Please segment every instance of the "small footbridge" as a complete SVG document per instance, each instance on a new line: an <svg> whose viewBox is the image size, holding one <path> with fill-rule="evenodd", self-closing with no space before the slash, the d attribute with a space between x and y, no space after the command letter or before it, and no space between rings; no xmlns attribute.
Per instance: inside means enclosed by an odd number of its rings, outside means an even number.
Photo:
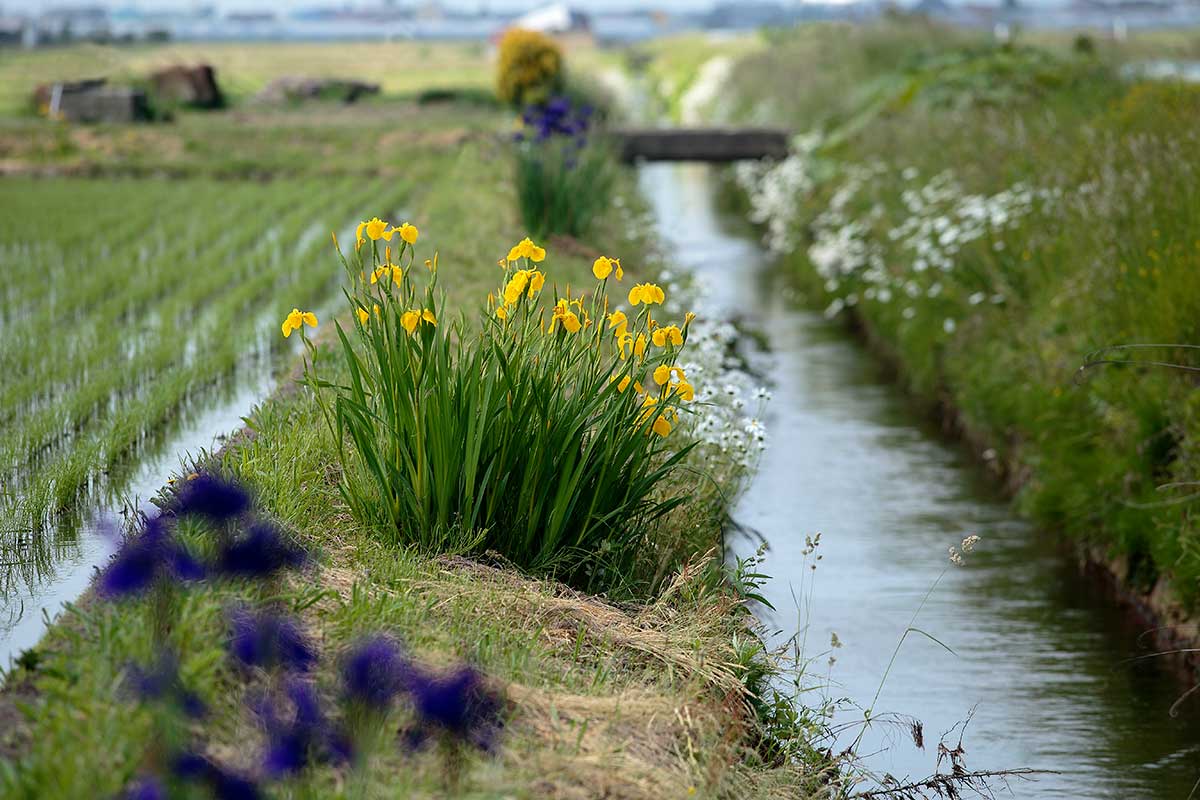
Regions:
<svg viewBox="0 0 1200 800"><path fill-rule="evenodd" d="M789 134L784 129L762 128L707 127L703 128L625 128L613 130L611 136L622 161L629 163L640 161L693 161L723 163L744 160L781 159L787 157Z"/></svg>

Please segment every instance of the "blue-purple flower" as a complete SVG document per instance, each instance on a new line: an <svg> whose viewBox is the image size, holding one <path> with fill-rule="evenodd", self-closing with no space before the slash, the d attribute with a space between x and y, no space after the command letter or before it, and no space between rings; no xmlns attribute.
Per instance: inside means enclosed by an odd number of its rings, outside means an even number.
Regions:
<svg viewBox="0 0 1200 800"><path fill-rule="evenodd" d="M120 796L120 800L167 800L168 796L166 788L160 780L152 776L148 776L139 779L127 787Z"/></svg>
<svg viewBox="0 0 1200 800"><path fill-rule="evenodd" d="M540 143L555 138L572 138L576 147L581 147L585 144L591 121L593 110L590 106L584 105L574 109L569 99L564 97L555 97L541 105L527 107L523 113L522 118L525 128L534 131L534 140ZM515 137L521 142L525 137L524 132Z"/></svg>
<svg viewBox="0 0 1200 800"><path fill-rule="evenodd" d="M202 474L184 483L178 494L175 509L177 514L182 515L196 514L217 522L224 521L244 513L250 506L250 496L246 491L235 483L207 474Z"/></svg>
<svg viewBox="0 0 1200 800"><path fill-rule="evenodd" d="M208 758L194 752L185 752L174 759L172 763L172 773L178 778L184 781L206 785L216 800L259 800L263 795L254 781L230 771Z"/></svg>
<svg viewBox="0 0 1200 800"><path fill-rule="evenodd" d="M471 744L483 750L492 750L497 732L503 725L500 699L486 684L481 674L471 667L464 665L448 675L439 676L414 669L410 670L408 688L416 714L416 724L409 733L410 743L417 747L432 735L446 734L463 743Z"/></svg>
<svg viewBox="0 0 1200 800"><path fill-rule="evenodd" d="M204 577L205 569L173 537L164 518L157 516L147 521L143 531L127 538L110 563L100 575L98 589L101 595L112 598L140 594L150 588L158 579L172 577L182 580L197 580Z"/></svg>
<svg viewBox="0 0 1200 800"><path fill-rule="evenodd" d="M255 709L266 734L267 746L263 761L264 771L273 778L298 773L314 762L340 762L348 759L353 751L347 739L335 730L324 715L315 687L311 683L295 679L288 682L282 694L259 701Z"/></svg>
<svg viewBox="0 0 1200 800"><path fill-rule="evenodd" d="M298 567L306 561L306 554L302 549L287 540L279 529L267 522L260 521L253 524L246 533L223 543L217 557L217 570L226 576L265 579L284 569Z"/></svg>
<svg viewBox="0 0 1200 800"><path fill-rule="evenodd" d="M267 611L256 612L245 607L234 610L231 614L231 632L229 648L235 659L246 666L266 669L281 668L288 671L305 672L317 662L317 652L303 632L295 619Z"/></svg>
<svg viewBox="0 0 1200 800"><path fill-rule="evenodd" d="M397 642L388 636L378 635L361 642L348 652L342 664L342 676L345 693L348 699L373 707L383 708L405 687L410 665Z"/></svg>

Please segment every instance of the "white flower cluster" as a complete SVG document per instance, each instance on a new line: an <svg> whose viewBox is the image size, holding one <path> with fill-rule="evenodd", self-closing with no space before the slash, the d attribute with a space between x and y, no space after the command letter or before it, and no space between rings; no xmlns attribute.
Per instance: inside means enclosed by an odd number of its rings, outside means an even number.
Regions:
<svg viewBox="0 0 1200 800"><path fill-rule="evenodd" d="M793 232L801 201L815 185L812 175L812 155L821 143L820 133L801 134L793 139L790 156L775 164L753 161L738 162L734 169L735 181L748 196L751 207L749 215L752 222L767 226L765 241L768 248L776 254L792 249L794 242Z"/></svg>
<svg viewBox="0 0 1200 800"><path fill-rule="evenodd" d="M658 277L666 287L669 298L684 298L697 314L690 327L685 361L680 363L688 378L697 387L696 402L688 406L691 412L680 416L681 424L700 444L696 450L711 465L729 464L743 473L750 469L767 443L767 430L761 419L772 392L756 384L743 369L741 361L731 354L739 337L736 327L724 320L724 314L706 298L703 284L664 270ZM665 310L671 311L671 299Z"/></svg>
<svg viewBox="0 0 1200 800"><path fill-rule="evenodd" d="M813 239L806 252L810 262L833 298L825 313L831 317L862 301L906 303L900 314L905 319L916 318L915 299L940 297L949 288L963 292L969 305L1005 302L1003 286L978 287L978 273L971 276L975 284L960 289L953 276L962 247L990 236L996 251L1004 248L1002 234L1039 208L1060 198L1060 190L1038 190L1022 183L993 194L967 193L948 170L919 185L905 187L900 196L905 217L892 228L883 224L884 207L860 196L865 187L877 187L890 168L878 163L842 167L842 181L825 207L808 228ZM752 166L738 169L738 181L751 200L751 220L767 226L766 245L776 253L794 250L794 232L800 230L799 206L814 186L808 166L818 138L811 138L806 148L774 167ZM909 166L899 176L908 185L919 181L919 171ZM940 325L946 334L954 333L958 324L951 318L943 318Z"/></svg>

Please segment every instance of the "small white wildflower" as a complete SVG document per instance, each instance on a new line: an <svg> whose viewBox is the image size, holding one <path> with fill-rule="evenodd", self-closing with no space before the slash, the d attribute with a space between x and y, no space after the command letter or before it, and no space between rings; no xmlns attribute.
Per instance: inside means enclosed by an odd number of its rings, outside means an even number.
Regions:
<svg viewBox="0 0 1200 800"><path fill-rule="evenodd" d="M772 399L772 392L764 386L759 386L754 393L754 397L759 400L768 401Z"/></svg>
<svg viewBox="0 0 1200 800"><path fill-rule="evenodd" d="M998 305L1004 303L1006 299L1005 295L1001 293L996 293L991 296L990 300L992 304Z"/></svg>
<svg viewBox="0 0 1200 800"><path fill-rule="evenodd" d="M975 547L981 540L980 536L972 534L963 539L961 543L961 551L964 553L972 552Z"/></svg>
<svg viewBox="0 0 1200 800"><path fill-rule="evenodd" d="M951 318L946 318L943 323L943 329L946 334L953 334L956 329L956 321Z"/></svg>
<svg viewBox="0 0 1200 800"><path fill-rule="evenodd" d="M907 320L913 319L916 315L916 311L914 307L909 306L903 309L902 313L902 317Z"/></svg>
<svg viewBox="0 0 1200 800"><path fill-rule="evenodd" d="M969 305L978 305L986 299L987 295L983 292L974 292L968 298Z"/></svg>
<svg viewBox="0 0 1200 800"><path fill-rule="evenodd" d="M964 565L964 561L956 547L950 546L948 549L949 559L952 564L960 567Z"/></svg>

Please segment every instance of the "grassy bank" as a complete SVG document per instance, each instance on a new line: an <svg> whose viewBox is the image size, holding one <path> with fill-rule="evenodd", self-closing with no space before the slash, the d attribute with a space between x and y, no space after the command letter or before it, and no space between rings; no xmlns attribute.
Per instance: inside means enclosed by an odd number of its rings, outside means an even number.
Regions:
<svg viewBox="0 0 1200 800"><path fill-rule="evenodd" d="M296 386L297 365L285 358L287 378L221 452L204 456L177 476L186 493L190 467L237 481L254 495L254 513L310 554L303 568L265 580L214 578L179 586L170 603L87 594L8 673L0 700L0 796L35 798L113 797L142 777L181 770L167 758L180 740L207 764L182 796L221 796L213 768L266 783L272 731L259 701L283 685L277 672L238 664L231 654L231 612L246 602L289 614L320 656L305 680L325 708L340 707L346 658L365 634L382 633L403 642L407 658L436 674L465 662L482 674L502 728L486 756L405 748L420 713L408 704L373 710L379 738L368 768L321 762L263 789L268 797L795 797L815 792L825 773L809 742L819 723L767 688L777 669L763 651L746 601L755 577L730 573L717 555L726 508L746 470L734 457L697 449L656 493L688 500L657 521L638 557L649 579L610 597L590 596L547 578L520 572L497 554L420 551L351 512L343 492L343 451L310 387ZM3 391L57 383L53 415L83 404L72 441L103 440L96 453L57 445L90 476L120 430L108 413L135 414L121 396L163 398L178 381L192 393L224 373L256 336L268 350L291 352L278 327L285 311L333 295L342 269L327 237L332 229L351 250L355 220L402 215L420 229L419 259L436 254L448 309L479 308L500 278L496 263L522 235L513 188L506 115L472 106L427 109L387 97L368 109L315 108L215 116L182 115L171 128L71 128L44 121L10 121L6 130L28 144L19 166L76 164L81 175L165 171L183 178L20 179L19 189L40 204L6 231L11 256L37 260L38 267L13 273L9 297L21 301L5 329L16 331L3 355L27 365L28 377ZM546 242L547 287L588 284L599 253L625 257L626 284L652 279L658 263L626 175L621 203L601 212L586 239L558 237ZM153 664L165 647L179 657L167 695L184 685L204 715L168 724L170 700L150 699L136 665ZM325 381L348 383L347 366L336 358L335 318L322 310L315 341ZM174 536L200 554L222 546L219 537L179 516ZM36 358L47 313L73 332L54 359ZM39 240L30 231L45 216L73 214L88 221ZM83 403L91 368L112 384L102 410ZM159 371L125 368L118 351L143 352L164 354ZM25 414L9 418L5 432L16 442L33 435ZM36 483L39 471L16 464L13 472ZM54 151L62 140L87 143L83 150ZM47 272L63 287L47 296ZM84 274L68 257L84 252ZM171 376L198 365L185 381Z"/></svg>
<svg viewBox="0 0 1200 800"><path fill-rule="evenodd" d="M1200 93L1193 86L1122 79L1122 68L1147 45L1061 37L1002 46L971 33L945 30L917 20L875 26L807 26L741 62L724 90L734 101L733 118L788 125L799 134L794 156L774 167L745 167L737 174L751 218L762 225L768 244L793 266L813 301L861 326L891 356L915 396L948 412L988 464L1011 484L1020 506L1048 529L1063 532L1114 561L1131 588L1177 599L1194 613L1200 597L1200 552L1195 543L1196 405L1192 379L1178 369L1122 364L1078 372L1093 351L1116 344L1156 344L1162 347L1106 352L1096 358L1193 365L1200 287L1195 276L1200 250L1192 223L1200 207L1194 164L1199 142L1190 121L1200 107ZM799 87L785 76L804 75Z"/></svg>

